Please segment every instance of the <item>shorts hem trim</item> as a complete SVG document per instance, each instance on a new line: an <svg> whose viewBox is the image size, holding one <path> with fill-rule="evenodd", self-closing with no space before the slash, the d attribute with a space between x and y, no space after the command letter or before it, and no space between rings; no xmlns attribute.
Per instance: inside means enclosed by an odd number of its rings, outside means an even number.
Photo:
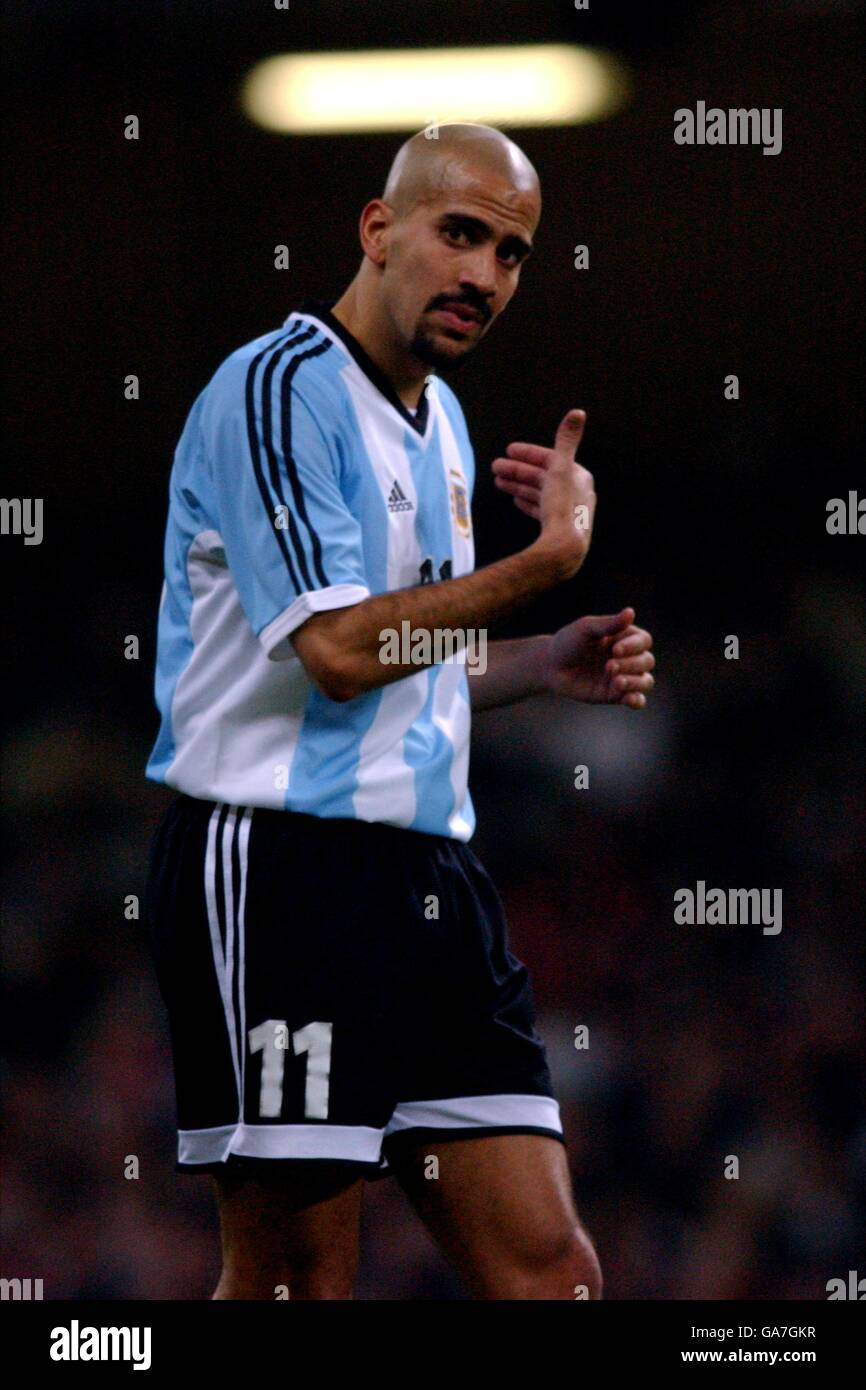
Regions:
<svg viewBox="0 0 866 1390"><path fill-rule="evenodd" d="M303 1155L271 1157L252 1156L229 1154L225 1159L206 1161L198 1163L177 1161L174 1168L177 1173L196 1174L214 1174L228 1171L237 1172L256 1172L291 1171L297 1164L335 1166L357 1169L359 1176L379 1174L382 1170L381 1160L363 1160L337 1157L307 1157Z"/></svg>
<svg viewBox="0 0 866 1390"><path fill-rule="evenodd" d="M505 1125L486 1125L481 1124L456 1127L419 1126L396 1131L386 1137L383 1143L383 1150L401 1146L404 1141L416 1141L421 1138L439 1141L524 1134L536 1135L557 1139L567 1148L567 1141L562 1131L540 1126L534 1126L525 1124Z"/></svg>
<svg viewBox="0 0 866 1390"><path fill-rule="evenodd" d="M376 1127L357 1125L318 1125L302 1124L254 1125L238 1122L231 1125L195 1130L178 1130L177 1166L184 1168L224 1167L230 1160L260 1160L267 1163L284 1160L316 1160L378 1164L384 1130Z"/></svg>

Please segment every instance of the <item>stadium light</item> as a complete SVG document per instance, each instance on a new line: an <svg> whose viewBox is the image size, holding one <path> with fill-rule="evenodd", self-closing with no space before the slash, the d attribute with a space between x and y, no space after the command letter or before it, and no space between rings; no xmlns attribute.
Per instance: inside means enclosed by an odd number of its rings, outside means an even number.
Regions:
<svg viewBox="0 0 866 1390"><path fill-rule="evenodd" d="M625 66L612 54L594 48L564 44L277 55L258 63L246 77L240 98L248 118L266 129L293 134L355 133L394 130L416 130L434 123L461 121L517 126L562 125L601 120L613 114L628 98L629 84Z"/></svg>

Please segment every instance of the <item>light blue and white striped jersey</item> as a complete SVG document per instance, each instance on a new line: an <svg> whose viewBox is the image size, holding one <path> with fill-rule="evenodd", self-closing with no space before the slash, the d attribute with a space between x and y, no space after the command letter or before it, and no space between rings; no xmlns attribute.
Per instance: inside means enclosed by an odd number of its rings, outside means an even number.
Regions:
<svg viewBox="0 0 866 1390"><path fill-rule="evenodd" d="M417 673L339 704L313 686L288 636L316 612L356 604L371 595L472 572L474 555L469 503L474 481L474 458L461 408L451 389L435 374L428 377L416 414L410 412L355 338L330 314L330 302L307 301L279 330L260 337L228 356L192 406L176 451L170 481L164 581L159 612L155 693L162 724L146 770L147 777L203 800L376 821L468 841L476 821L467 786L470 714L466 665L461 660L419 669Z"/></svg>

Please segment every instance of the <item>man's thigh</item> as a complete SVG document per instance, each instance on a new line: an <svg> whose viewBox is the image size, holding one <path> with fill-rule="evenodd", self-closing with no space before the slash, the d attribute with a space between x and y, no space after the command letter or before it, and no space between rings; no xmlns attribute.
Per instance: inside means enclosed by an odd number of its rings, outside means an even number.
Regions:
<svg viewBox="0 0 866 1390"><path fill-rule="evenodd" d="M239 1173L230 1170L212 1175L221 1226L224 1275L263 1297L275 1297L276 1286L285 1282L292 1297L314 1285L335 1290L350 1290L357 1269L361 1203L365 1184L353 1168L340 1163L301 1161L282 1166L280 1172Z"/></svg>
<svg viewBox="0 0 866 1390"><path fill-rule="evenodd" d="M440 1140L434 1136L410 1144L408 1137L390 1159L394 1175L441 1249L473 1287L490 1281L491 1273L499 1267L540 1263L551 1253L568 1245L579 1225L565 1149L560 1141L547 1136L511 1134L465 1139Z"/></svg>

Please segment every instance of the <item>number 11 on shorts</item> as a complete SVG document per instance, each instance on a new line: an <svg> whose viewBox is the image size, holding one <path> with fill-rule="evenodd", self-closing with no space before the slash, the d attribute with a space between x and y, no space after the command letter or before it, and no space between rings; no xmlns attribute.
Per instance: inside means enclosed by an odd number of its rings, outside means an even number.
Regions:
<svg viewBox="0 0 866 1390"><path fill-rule="evenodd" d="M313 1022L290 1034L285 1020L267 1020L248 1031L250 1054L263 1053L259 1105L259 1117L264 1118L279 1118L282 1109L285 1060L290 1038L294 1056L307 1054L304 1108L304 1118L326 1119L328 1114L332 1032L332 1022Z"/></svg>

